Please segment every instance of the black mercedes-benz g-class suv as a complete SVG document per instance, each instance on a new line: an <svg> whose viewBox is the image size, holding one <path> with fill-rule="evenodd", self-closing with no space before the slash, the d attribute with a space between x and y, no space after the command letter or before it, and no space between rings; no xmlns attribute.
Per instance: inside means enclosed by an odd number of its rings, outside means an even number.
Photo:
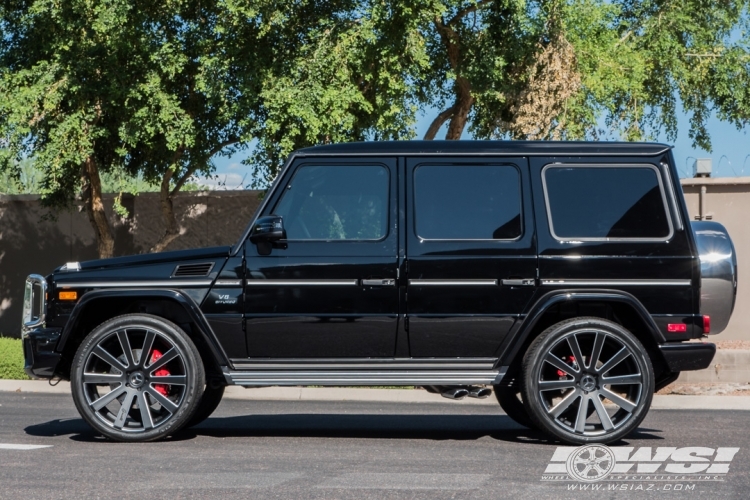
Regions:
<svg viewBox="0 0 750 500"><path fill-rule="evenodd" d="M30 275L26 284L23 329L26 371L33 377L71 379L74 402L83 418L104 436L123 441L151 441L206 419L219 404L226 385L257 386L302 385L417 385L455 397L488 393L477 386L491 385L505 412L521 424L543 430L566 443L614 442L636 428L647 413L655 391L676 379L680 371L708 368L716 346L693 340L724 330L733 311L737 282L736 256L726 229L714 222L690 222L669 145L639 143L416 141L339 144L303 149L292 154L239 241L233 246L68 263L46 277Z"/></svg>

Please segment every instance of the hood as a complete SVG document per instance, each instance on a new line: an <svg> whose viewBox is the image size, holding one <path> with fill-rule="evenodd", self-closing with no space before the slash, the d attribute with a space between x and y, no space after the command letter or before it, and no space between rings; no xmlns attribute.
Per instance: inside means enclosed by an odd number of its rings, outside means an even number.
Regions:
<svg viewBox="0 0 750 500"><path fill-rule="evenodd" d="M179 262L206 259L211 260L228 257L231 249L230 246L215 247L183 250L137 255L95 260L80 262L80 271L89 271L101 269L111 269L135 266L140 266L170 262ZM54 273L57 274L67 275L76 273L76 271L65 270L65 265L55 269Z"/></svg>

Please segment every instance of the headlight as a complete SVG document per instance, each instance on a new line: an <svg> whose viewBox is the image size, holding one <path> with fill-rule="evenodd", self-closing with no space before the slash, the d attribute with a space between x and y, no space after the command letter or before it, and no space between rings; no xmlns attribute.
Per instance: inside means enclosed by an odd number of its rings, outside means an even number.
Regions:
<svg viewBox="0 0 750 500"><path fill-rule="evenodd" d="M45 320L47 303L46 299L47 287L46 279L42 276L33 274L27 277L25 285L24 301L23 306L22 331L25 332L43 324Z"/></svg>

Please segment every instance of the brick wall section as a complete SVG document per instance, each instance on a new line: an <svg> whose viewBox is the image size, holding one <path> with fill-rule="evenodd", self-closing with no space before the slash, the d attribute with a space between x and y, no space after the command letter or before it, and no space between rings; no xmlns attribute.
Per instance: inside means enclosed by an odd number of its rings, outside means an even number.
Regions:
<svg viewBox="0 0 750 500"><path fill-rule="evenodd" d="M75 209L57 213L54 220L50 218L36 195L0 195L0 334L19 337L24 283L27 275L33 273L47 275L56 267L70 261L83 261L97 258L95 238L86 214ZM184 233L169 246L168 250L235 244L260 202L260 191L216 191L179 194L175 201L175 212L180 215L179 221ZM162 234L164 226L159 208L159 197L157 193L144 193L136 196L124 195L122 204L128 209L130 215L124 220L109 211L108 215L116 234L115 256L146 253ZM111 209L113 195L107 195L105 206Z"/></svg>

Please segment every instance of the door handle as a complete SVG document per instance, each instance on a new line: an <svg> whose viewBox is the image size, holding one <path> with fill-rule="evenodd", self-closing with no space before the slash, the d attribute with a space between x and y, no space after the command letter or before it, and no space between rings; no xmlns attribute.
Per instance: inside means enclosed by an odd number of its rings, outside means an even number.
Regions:
<svg viewBox="0 0 750 500"><path fill-rule="evenodd" d="M509 286L535 286L536 279L503 279L501 281L502 285Z"/></svg>
<svg viewBox="0 0 750 500"><path fill-rule="evenodd" d="M395 279L361 279L362 286L395 286Z"/></svg>

